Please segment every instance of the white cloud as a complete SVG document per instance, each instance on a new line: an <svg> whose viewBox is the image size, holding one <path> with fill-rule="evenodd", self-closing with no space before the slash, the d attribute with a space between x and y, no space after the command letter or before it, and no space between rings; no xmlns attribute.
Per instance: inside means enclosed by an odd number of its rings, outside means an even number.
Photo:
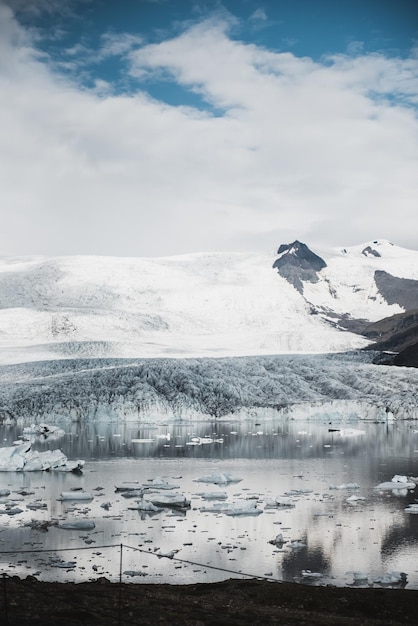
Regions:
<svg viewBox="0 0 418 626"><path fill-rule="evenodd" d="M17 253L159 255L201 250L270 248L296 237L313 244L348 245L371 238L385 237L401 245L418 246L416 207L418 158L417 120L411 105L417 95L417 59L389 59L376 55L358 57L340 56L319 63L287 53L280 54L230 39L227 22L211 20L190 28L177 38L131 51L139 42L128 34L106 40L121 55L129 52L132 76L170 72L179 85L197 92L225 114L217 116L189 107L172 107L151 99L139 90L135 96L109 95L108 84L99 80L92 91L82 90L50 71L8 9L0 6L0 24L5 25L0 33L0 120L2 143L0 154L0 204L3 218L0 239L1 254ZM397 97L387 102L388 93Z"/></svg>

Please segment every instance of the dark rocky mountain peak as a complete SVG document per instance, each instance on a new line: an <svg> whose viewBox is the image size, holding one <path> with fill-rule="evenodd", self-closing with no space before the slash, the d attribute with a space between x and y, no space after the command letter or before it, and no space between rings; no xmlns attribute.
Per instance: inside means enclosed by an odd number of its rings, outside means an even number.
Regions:
<svg viewBox="0 0 418 626"><path fill-rule="evenodd" d="M277 269L280 275L290 282L300 293L303 293L303 282L317 282L319 279L318 273L327 266L324 260L309 249L307 245L297 240L289 244L281 244L277 252L278 256L272 267Z"/></svg>
<svg viewBox="0 0 418 626"><path fill-rule="evenodd" d="M362 251L362 254L365 256L370 256L381 257L381 254L376 250L370 246L366 246Z"/></svg>

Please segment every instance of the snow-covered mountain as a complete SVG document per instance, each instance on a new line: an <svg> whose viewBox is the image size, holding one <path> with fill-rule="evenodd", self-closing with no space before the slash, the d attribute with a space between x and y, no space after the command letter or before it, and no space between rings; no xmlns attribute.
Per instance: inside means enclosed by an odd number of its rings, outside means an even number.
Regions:
<svg viewBox="0 0 418 626"><path fill-rule="evenodd" d="M274 255L204 253L162 258L66 257L0 258L0 363L8 363L74 357L163 357L230 356L290 353L317 353L341 351L363 347L371 342L359 334L366 321L373 322L418 306L418 252L400 248L383 239L344 249L312 250L298 242L282 245Z"/></svg>

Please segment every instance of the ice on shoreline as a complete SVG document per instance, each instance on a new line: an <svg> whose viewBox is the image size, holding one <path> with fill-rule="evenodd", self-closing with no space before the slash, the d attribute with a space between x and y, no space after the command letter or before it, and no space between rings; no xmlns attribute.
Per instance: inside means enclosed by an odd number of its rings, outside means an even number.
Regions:
<svg viewBox="0 0 418 626"><path fill-rule="evenodd" d="M81 472L85 462L81 460L71 461L59 450L48 450L43 452L37 451L33 451L30 444L24 444L24 445L0 448L0 472L27 471L45 471L50 470L68 472Z"/></svg>

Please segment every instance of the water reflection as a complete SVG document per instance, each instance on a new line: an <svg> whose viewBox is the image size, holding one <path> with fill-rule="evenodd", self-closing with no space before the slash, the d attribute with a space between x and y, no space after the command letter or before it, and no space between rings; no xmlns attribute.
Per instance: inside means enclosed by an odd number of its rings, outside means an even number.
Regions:
<svg viewBox="0 0 418 626"><path fill-rule="evenodd" d="M410 423L380 424L351 423L350 428L365 431L340 433L328 422L248 422L168 423L156 426L137 423L60 423L66 434L57 441L36 441L33 446L40 449L59 448L71 459L83 458L87 461L83 475L49 473L0 473L0 489L7 487L23 512L17 516L0 515L0 551L43 547L54 551L49 555L0 556L3 566L12 573L36 573L42 579L80 580L101 574L113 579L118 573L118 552L101 546L129 544L145 552L126 554L125 570L141 570L146 582L189 582L219 580L231 575L206 568L208 564L230 571L266 575L288 580L302 580L311 584L354 584L352 572L365 571L368 583L356 578L355 584L367 584L391 570L408 572L408 588L418 588L418 516L405 513L406 504L417 502L417 489L395 494L390 491L380 493L375 486L397 474L416 476L418 472L418 435ZM124 481L144 483L158 476L180 485L179 491L192 501L190 510L182 512L165 508L151 515L128 508L131 503L115 491L115 485ZM208 503L199 495L205 491L227 491L228 502L252 499L263 512L259 517L231 516L200 511ZM31 521L48 523L69 518L95 520L94 531L65 531L51 524L45 533ZM224 486L198 484L195 479L218 472L227 472L242 478L241 483ZM66 561L67 557L55 549L80 547L74 569L61 570L50 556ZM59 501L60 492L82 489L95 495L91 503ZM10 445L22 435L22 428L7 426L0 429L3 445ZM196 566L155 558L157 551L167 553L175 549L183 560L195 562ZM264 508L266 501L279 497L291 498L292 507ZM280 532L285 542L280 546L270 543ZM22 487L35 493L21 497L15 492ZM35 509L26 506L38 500L47 507ZM323 577L308 579L307 570ZM98 548L85 554L80 550L90 546ZM360 485L355 491L346 486L353 483ZM295 549L295 539L305 545ZM349 501L353 493L362 499Z"/></svg>
<svg viewBox="0 0 418 626"><path fill-rule="evenodd" d="M361 428L337 430L327 423L291 421L284 424L271 421L263 424L249 421L245 422L219 422L173 423L160 426L111 422L94 422L87 424L74 423L60 424L65 430L65 437L48 441L38 437L33 446L38 449L61 448L69 458L99 459L127 457L132 458L210 458L215 459L244 458L263 459L282 458L286 459L327 458L333 455L344 455L351 458L366 456L378 457L388 463L394 463L401 469L413 455L418 459L418 433L408 424L360 424ZM10 445L22 436L22 428L15 426L2 426L0 430L4 445Z"/></svg>

